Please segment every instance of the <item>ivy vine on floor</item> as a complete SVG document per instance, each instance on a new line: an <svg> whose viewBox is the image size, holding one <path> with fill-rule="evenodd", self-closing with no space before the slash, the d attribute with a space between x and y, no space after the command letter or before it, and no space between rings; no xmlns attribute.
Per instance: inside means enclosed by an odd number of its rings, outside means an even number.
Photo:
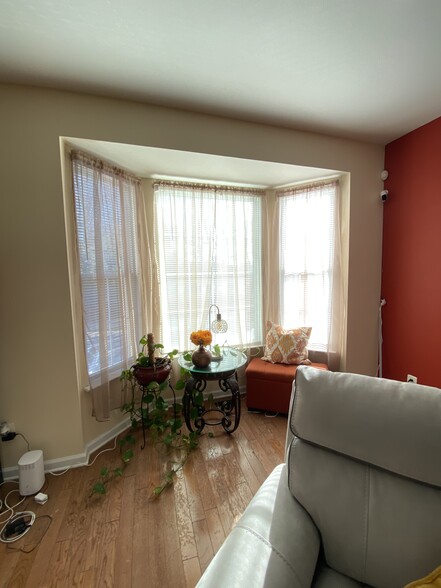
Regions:
<svg viewBox="0 0 441 588"><path fill-rule="evenodd" d="M122 465L113 469L107 466L101 469L99 478L93 485L91 494L104 495L111 481L122 476L126 466L133 459L136 440L133 432L143 425L144 442L146 432L150 435L154 443L162 443L170 453L174 451L178 456L167 471L158 486L154 488L152 496L157 497L172 483L177 472L182 469L189 455L198 446L199 432L182 432L183 423L182 404L177 402L174 390L169 387L169 374L173 357L177 354L176 350L162 357L154 357L154 351L162 348L162 344L154 344L152 334L141 339L142 350L138 357L138 362L128 370L122 372L121 379L126 395L130 400L122 406L122 411L130 416L131 430L118 441ZM141 364L144 369L150 369L152 381L140 384L137 370ZM181 368L180 377L175 386L176 391L183 390L189 374L188 370ZM190 415L193 420L197 415L198 407L204 401L201 393L194 398L194 406ZM173 401L169 402L163 395L168 388L173 390ZM165 379L161 381L154 381L159 378L159 374L165 372ZM191 354L184 354L184 359L191 360ZM144 354L145 347L148 347L148 354Z"/></svg>

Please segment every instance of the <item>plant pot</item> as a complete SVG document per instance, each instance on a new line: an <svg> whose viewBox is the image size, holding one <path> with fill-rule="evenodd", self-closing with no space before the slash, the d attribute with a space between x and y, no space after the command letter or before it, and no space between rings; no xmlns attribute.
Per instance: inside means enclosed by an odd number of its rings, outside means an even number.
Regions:
<svg viewBox="0 0 441 588"><path fill-rule="evenodd" d="M161 364L154 367L145 367L138 365L134 366L133 372L135 377L137 381L140 386L146 386L152 382L160 384L166 380L169 376L171 369L171 363L167 363L165 364Z"/></svg>
<svg viewBox="0 0 441 588"><path fill-rule="evenodd" d="M209 366L212 359L212 355L210 351L206 349L203 345L199 345L199 346L192 354L192 361L195 367L200 368L204 368Z"/></svg>

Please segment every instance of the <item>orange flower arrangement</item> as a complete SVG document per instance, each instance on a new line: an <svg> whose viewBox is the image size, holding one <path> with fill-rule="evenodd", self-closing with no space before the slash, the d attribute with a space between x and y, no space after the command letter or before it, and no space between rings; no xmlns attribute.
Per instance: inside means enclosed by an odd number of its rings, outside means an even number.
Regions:
<svg viewBox="0 0 441 588"><path fill-rule="evenodd" d="M191 342L196 345L210 345L212 341L212 335L210 331L208 330L199 330L191 333L190 338Z"/></svg>

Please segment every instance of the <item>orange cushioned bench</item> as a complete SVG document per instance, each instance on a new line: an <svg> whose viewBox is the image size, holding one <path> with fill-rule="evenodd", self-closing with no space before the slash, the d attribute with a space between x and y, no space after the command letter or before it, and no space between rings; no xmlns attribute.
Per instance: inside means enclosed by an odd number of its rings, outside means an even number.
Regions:
<svg viewBox="0 0 441 588"><path fill-rule="evenodd" d="M275 364L265 361L259 358L253 358L245 370L246 378L246 401L248 409L253 409L277 412L280 413L288 413L293 381L297 370L298 365ZM324 363L316 363L312 362L310 366L324 370L328 370L328 365Z"/></svg>

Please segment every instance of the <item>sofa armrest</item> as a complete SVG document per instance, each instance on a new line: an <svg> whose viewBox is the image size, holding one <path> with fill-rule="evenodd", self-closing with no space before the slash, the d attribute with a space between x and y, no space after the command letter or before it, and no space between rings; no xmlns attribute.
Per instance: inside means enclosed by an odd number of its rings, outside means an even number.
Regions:
<svg viewBox="0 0 441 588"><path fill-rule="evenodd" d="M280 588L310 588L319 552L320 540L317 529L308 514L292 495L288 487L286 464L278 465L258 491L240 519L206 570L196 588L216 588L227 587Z"/></svg>

